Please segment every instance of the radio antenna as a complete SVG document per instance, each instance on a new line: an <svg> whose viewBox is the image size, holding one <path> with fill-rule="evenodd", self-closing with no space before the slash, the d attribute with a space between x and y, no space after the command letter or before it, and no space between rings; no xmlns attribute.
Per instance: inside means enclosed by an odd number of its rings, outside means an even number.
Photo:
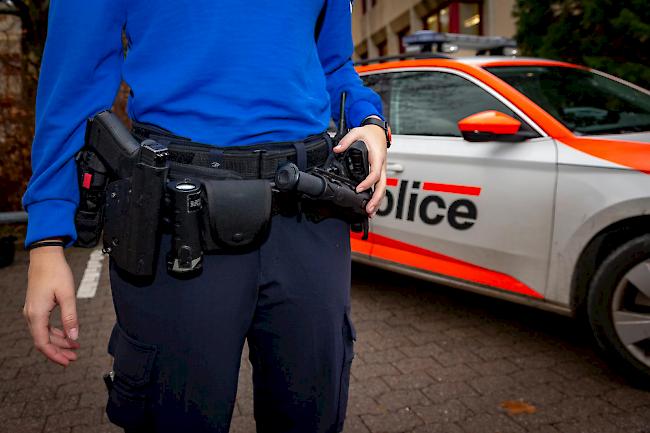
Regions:
<svg viewBox="0 0 650 433"><path fill-rule="evenodd" d="M347 93L345 92L341 92L340 102L339 119L336 134L334 138L335 143L337 143L346 135L347 131L347 126L345 116L345 111L346 99Z"/></svg>

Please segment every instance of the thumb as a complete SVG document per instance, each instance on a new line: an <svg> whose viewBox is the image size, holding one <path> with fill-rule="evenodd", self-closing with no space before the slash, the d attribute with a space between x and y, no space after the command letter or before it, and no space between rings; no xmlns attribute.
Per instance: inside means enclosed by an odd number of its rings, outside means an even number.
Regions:
<svg viewBox="0 0 650 433"><path fill-rule="evenodd" d="M356 141L362 138L362 134L359 128L355 128L350 130L346 135L342 137L338 145L334 148L338 153L345 150Z"/></svg>
<svg viewBox="0 0 650 433"><path fill-rule="evenodd" d="M61 309L61 318L63 327L66 335L70 340L78 340L79 328L76 307L76 300L74 290L73 288L68 288L61 293L57 293L57 300Z"/></svg>

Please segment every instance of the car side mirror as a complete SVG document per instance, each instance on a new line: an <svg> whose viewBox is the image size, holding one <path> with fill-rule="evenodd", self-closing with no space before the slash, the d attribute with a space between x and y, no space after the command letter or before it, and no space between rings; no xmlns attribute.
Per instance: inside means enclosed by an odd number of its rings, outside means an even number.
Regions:
<svg viewBox="0 0 650 433"><path fill-rule="evenodd" d="M523 141L531 137L523 131L520 132L521 122L510 116L495 110L490 110L474 114L462 119L458 123L459 129L464 139L471 142L503 141L514 142Z"/></svg>

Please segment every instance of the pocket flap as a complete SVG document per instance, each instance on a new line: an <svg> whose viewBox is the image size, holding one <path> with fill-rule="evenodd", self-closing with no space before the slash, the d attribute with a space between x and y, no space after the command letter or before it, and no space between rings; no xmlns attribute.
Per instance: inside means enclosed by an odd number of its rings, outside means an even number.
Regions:
<svg viewBox="0 0 650 433"><path fill-rule="evenodd" d="M153 345L142 343L127 335L118 324L115 324L109 342L108 352L114 357L113 368L116 375L123 379L132 386L141 386L149 382L154 360L157 353L157 347Z"/></svg>

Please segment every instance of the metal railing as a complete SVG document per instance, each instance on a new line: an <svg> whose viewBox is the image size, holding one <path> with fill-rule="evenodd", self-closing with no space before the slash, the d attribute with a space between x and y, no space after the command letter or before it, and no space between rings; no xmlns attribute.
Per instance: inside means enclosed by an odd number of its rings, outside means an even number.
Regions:
<svg viewBox="0 0 650 433"><path fill-rule="evenodd" d="M0 224L27 223L27 213L23 211L17 212L0 212Z"/></svg>

